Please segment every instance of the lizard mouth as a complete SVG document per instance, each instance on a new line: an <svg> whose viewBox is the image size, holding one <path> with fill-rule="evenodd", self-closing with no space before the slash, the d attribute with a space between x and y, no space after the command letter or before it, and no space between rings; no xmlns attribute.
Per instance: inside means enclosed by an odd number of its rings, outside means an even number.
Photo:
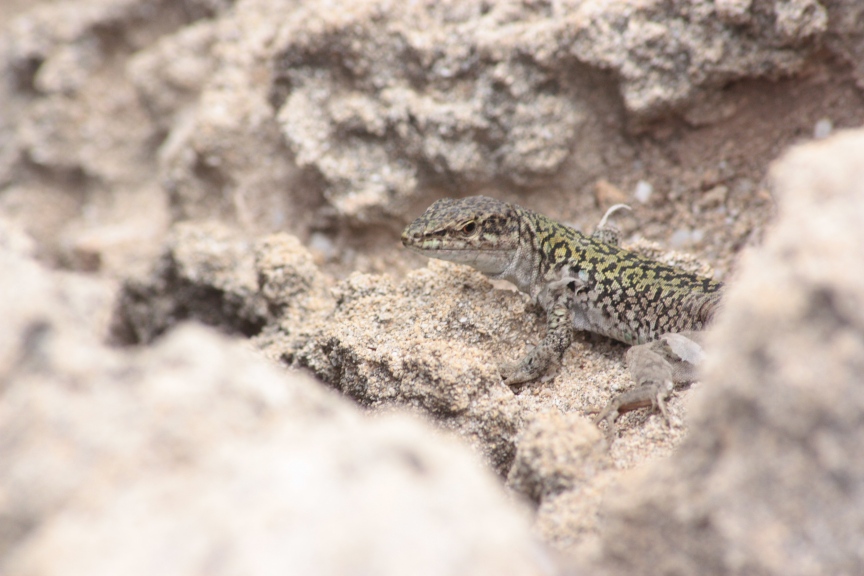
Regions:
<svg viewBox="0 0 864 576"><path fill-rule="evenodd" d="M467 252L480 252L478 248L469 246L461 247L452 247L442 248L431 246L424 246L418 243L403 243L403 245L413 251L423 254L435 253L436 257L440 258L448 254L463 254ZM483 248L482 253L496 253L507 252L507 249L499 248Z"/></svg>
<svg viewBox="0 0 864 576"><path fill-rule="evenodd" d="M455 248L450 247L446 248L424 247L417 245L406 245L409 249L424 256L470 266L487 275L498 275L507 269L513 257L510 250L498 248L480 249L470 246Z"/></svg>

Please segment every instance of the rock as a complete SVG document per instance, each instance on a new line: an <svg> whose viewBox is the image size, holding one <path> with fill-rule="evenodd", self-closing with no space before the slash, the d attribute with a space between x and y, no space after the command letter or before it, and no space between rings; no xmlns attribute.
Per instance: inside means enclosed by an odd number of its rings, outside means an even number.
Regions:
<svg viewBox="0 0 864 576"><path fill-rule="evenodd" d="M452 2L393 11L387 1L369 1L352 5L352 10L324 13L312 8L291 13L279 29L273 97L283 134L301 166L312 166L327 182L326 197L342 214L359 216L391 208L392 201L410 197L421 183L444 176L466 183L503 178L520 185L532 185L555 173L568 155L586 117L601 111L593 109L580 76L571 74L575 62L615 72L621 80L620 88L627 110L637 118L651 117L667 109L696 105L700 89L735 78L775 76L799 70L827 28L827 12L819 2L803 0L791 7L779 1L720 13L737 15L725 24L710 3L696 6L689 2L650 3L634 8L626 3L532 5L503 2L487 8L482 2Z"/></svg>
<svg viewBox="0 0 864 576"><path fill-rule="evenodd" d="M250 241L235 230L215 222L182 224L175 226L154 269L145 276L127 279L118 311L122 327L117 335L123 341L148 343L181 320L193 318L206 324L223 328L226 332L250 335L257 334L266 321L266 303L258 296L258 283Z"/></svg>
<svg viewBox="0 0 864 576"><path fill-rule="evenodd" d="M121 59L151 42L161 31L160 26L173 21L175 28L190 17L212 15L215 2L190 0L179 2L158 1L150 10L163 11L160 19L151 19L138 0L80 0L39 6L13 21L4 38L3 64L16 80L11 88L40 97L32 99L26 106L31 108L17 118L16 137L18 148L30 161L49 170L64 172L80 171L84 176L115 181L130 177L152 132L128 82L116 82L116 74L108 64L110 59ZM122 114L125 122L119 123L112 121L115 114ZM105 42L93 41L101 35Z"/></svg>
<svg viewBox="0 0 864 576"><path fill-rule="evenodd" d="M146 274L126 280L118 312L118 338L130 342L149 342L179 321L190 318L222 329L227 332L251 336L259 334L267 323L308 320L316 313L333 308L333 301L325 278L314 264L312 256L295 237L285 234L268 236L255 241L236 230L216 222L178 224L174 227L156 266Z"/></svg>
<svg viewBox="0 0 864 576"><path fill-rule="evenodd" d="M505 475L512 459L522 410L512 391L502 382L492 350L504 351L506 343L517 338L518 311L525 311L525 302L514 292L493 292L486 279L472 270L437 262L412 273L397 286L388 277L355 274L337 286L335 310L314 322L296 327L286 336L283 322L279 332L258 340L269 356L281 357L309 370L361 404L373 407L401 406L419 410L445 427L457 431L484 456L498 472Z"/></svg>
<svg viewBox="0 0 864 576"><path fill-rule="evenodd" d="M16 246L9 247L0 245L0 263L3 280L0 284L0 302L4 308L3 325L0 335L3 362L6 370L13 369L16 355L29 353L26 347L32 344L29 339L44 332L53 319L58 319L66 326L73 327L76 332L88 335L81 338L80 346L83 359L87 357L86 346L107 338L112 328L114 309L119 290L118 284L112 280L57 271L52 278L46 278L45 272L26 254L15 252ZM77 361L74 355L70 355L69 362ZM0 371L0 382L4 379ZM0 394L4 387L0 384Z"/></svg>
<svg viewBox="0 0 864 576"><path fill-rule="evenodd" d="M48 259L88 270L107 268L111 274L126 271L132 258L148 259L153 256L147 251L164 232L168 205L158 184L154 146L165 130L153 122L137 91L123 70L127 60L161 36L197 19L211 17L228 6L224 0L192 0L143 2L139 0L71 0L62 2L29 2L26 11L21 3L4 2L0 42L0 100L4 112L0 116L0 184L4 188L1 209L19 216ZM125 230L122 235L105 234L107 221Z"/></svg>
<svg viewBox="0 0 864 576"><path fill-rule="evenodd" d="M166 133L159 155L159 174L171 195L175 217L229 218L250 229L273 231L289 225L301 232L305 222L291 222L297 204L316 209L323 200L306 189L320 177L319 193L341 219L376 221L401 212L421 190L447 179L463 185L504 180L523 187L546 183L596 129L586 120L615 112L595 96L600 71L612 71L627 111L637 122L671 110L697 110L714 86L746 78L778 77L798 72L811 57L828 28L828 10L816 1L708 4L695 6L688 2L650 3L634 8L627 3L556 4L554 8L507 2L488 7L482 2L452 2L393 10L389 0L364 0L338 10L322 10L317 4L283 4L265 0L241 3L229 13L221 2L190 2L186 14L222 16L172 33L131 35L136 16L134 0L102 0L119 15L112 23L138 52L128 57L128 75L114 92L118 103L141 114L121 147L112 127L103 127L99 147L87 141L68 154L72 119L82 115L96 130L102 117L90 114L84 97L71 108L56 98L45 99L31 121L25 117L19 130L21 147L40 164L118 179L109 169L132 164L118 155L140 154L140 146ZM32 19L48 29L49 42L37 40L23 23L12 40L11 62L23 80L50 94L86 86L105 55L87 52L79 40L106 17L99 9L74 18L66 33L52 31L48 17ZM854 55L859 40L847 26L834 36L837 52ZM711 119L711 111L735 107L712 101L701 124L724 120L729 114ZM853 18L854 9L841 2L831 5L844 22ZM585 173L585 182L602 174Z"/></svg>
<svg viewBox="0 0 864 576"><path fill-rule="evenodd" d="M826 3L829 9L828 30L825 41L830 50L852 67L854 80L860 89L864 89L864 31L860 25L861 20L864 15L864 5L858 2L851 1Z"/></svg>
<svg viewBox="0 0 864 576"><path fill-rule="evenodd" d="M34 240L23 230L21 226L0 216L0 250L8 251L11 254L15 254L32 257L35 253L36 247Z"/></svg>
<svg viewBox="0 0 864 576"><path fill-rule="evenodd" d="M508 475L508 485L537 503L565 491L571 491L588 482L609 465L607 452L608 448L600 430L588 420L572 413L568 414L552 411L537 415L526 428L519 440L516 456Z"/></svg>
<svg viewBox="0 0 864 576"><path fill-rule="evenodd" d="M153 121L166 128L167 135L158 153L158 176L170 196L174 219L219 219L235 223L246 232L273 232L287 229L297 233L305 233L309 221L300 215L322 204L319 196L298 169L280 134L267 98L267 62L259 55L261 38L273 24L250 18L241 22L232 16L181 31L138 55L132 64L137 89L148 103ZM270 13L259 17L276 21L280 16ZM174 80L177 74L183 77L182 84ZM285 9L271 6L273 12ZM178 53L185 57L178 62Z"/></svg>
<svg viewBox="0 0 864 576"><path fill-rule="evenodd" d="M81 320L66 288L80 277L63 278L17 256L0 252L0 274L17 282L0 284L0 314L5 319L0 340L0 545L0 572L7 574L252 574L531 574L555 574L553 562L531 536L525 514L507 498L493 476L464 448L405 415L370 418L307 376L283 371L252 354L244 345L197 326L179 327L150 348L119 350L100 346L95 329Z"/></svg>
<svg viewBox="0 0 864 576"><path fill-rule="evenodd" d="M586 418L576 413L562 413L555 409L535 413L517 440L517 451L507 478L507 486L536 504L535 530L547 542L561 550L573 551L586 540L596 535L599 509L604 495L620 472L615 470L606 439L596 426Z"/></svg>
<svg viewBox="0 0 864 576"><path fill-rule="evenodd" d="M227 332L255 336L254 345L272 359L308 369L332 386L366 406L416 408L462 434L505 475L514 451L513 442L521 419L512 392L502 382L490 350L503 353L507 342L513 342L524 322L517 314L525 309L525 301L514 292L500 292L484 303L477 300L492 288L477 272L434 263L429 270L417 271L397 287L385 276L355 274L331 290L332 281L317 268L310 253L292 236L281 234L251 239L218 223L178 223L167 241L162 258L148 275L126 281L121 295L114 337L123 342L149 342L183 319L194 319Z"/></svg>
<svg viewBox="0 0 864 576"><path fill-rule="evenodd" d="M771 172L781 211L777 223L768 231L764 246L748 255L729 290L725 307L709 337L704 391L694 404L690 435L671 458L655 465L627 484L626 491L608 499L606 526L601 533L602 553L597 561L604 574L652 573L657 574L854 574L864 571L859 532L864 519L864 439L860 422L864 417L864 389L860 386L864 365L864 271L861 261L864 241L864 165L860 162L864 131L857 130L794 149L774 165Z"/></svg>
<svg viewBox="0 0 864 576"><path fill-rule="evenodd" d="M266 356L286 364L311 370L316 376L363 405L379 411L412 410L457 433L504 478L510 472L512 486L538 503L570 489L600 490L586 487L594 472L602 470L595 443L600 434L584 420L585 411L605 403L611 394L631 384L620 358L624 348L613 344L605 353L583 343L574 346L573 354L581 366L570 360L553 381L528 385L517 394L502 383L497 364L506 359L515 359L542 335L542 317L534 313L526 296L510 290L494 290L484 277L471 269L433 260L398 283L382 275L355 274L330 289L331 280L315 266L312 255L293 237L284 234L248 239L219 225L187 223L175 226L160 263L150 276L125 284L120 309L130 335L127 340L148 342L182 318L195 319L235 333L249 326L247 313L255 312L253 345ZM526 451L510 471L525 424L551 409L571 411L559 430L553 422L547 432L528 432ZM560 470L541 462L547 452L560 459L578 458ZM664 428L662 445L674 444L680 431L670 435ZM591 501L586 517L595 517L598 498ZM582 454L592 454L588 462L582 462ZM672 402L673 413L680 409L676 400Z"/></svg>
<svg viewBox="0 0 864 576"><path fill-rule="evenodd" d="M629 198L625 192L605 179L599 179L595 184L594 192L597 205L603 209L606 210L617 204L626 204Z"/></svg>

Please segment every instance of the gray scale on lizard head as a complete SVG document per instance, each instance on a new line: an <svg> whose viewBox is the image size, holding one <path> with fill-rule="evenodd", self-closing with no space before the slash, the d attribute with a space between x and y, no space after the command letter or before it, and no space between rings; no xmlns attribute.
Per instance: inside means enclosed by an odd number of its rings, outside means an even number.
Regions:
<svg viewBox="0 0 864 576"><path fill-rule="evenodd" d="M490 276L500 275L519 247L519 219L514 206L489 197L476 196L462 199L441 199L432 204L424 213L404 230L401 243L410 249L426 256L469 265Z"/></svg>

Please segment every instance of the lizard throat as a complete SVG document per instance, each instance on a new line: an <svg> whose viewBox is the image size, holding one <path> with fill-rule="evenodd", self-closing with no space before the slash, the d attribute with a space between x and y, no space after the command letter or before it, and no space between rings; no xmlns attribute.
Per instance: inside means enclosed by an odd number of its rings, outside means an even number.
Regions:
<svg viewBox="0 0 864 576"><path fill-rule="evenodd" d="M503 249L448 248L423 248L419 246L408 246L411 250L427 257L434 258L471 266L484 274L491 276L497 276L507 270L513 259L513 250Z"/></svg>

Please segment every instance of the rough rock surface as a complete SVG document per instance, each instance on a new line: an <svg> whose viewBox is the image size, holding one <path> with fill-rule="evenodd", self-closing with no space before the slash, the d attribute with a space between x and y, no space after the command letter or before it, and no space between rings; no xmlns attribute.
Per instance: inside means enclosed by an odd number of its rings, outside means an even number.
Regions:
<svg viewBox="0 0 864 576"><path fill-rule="evenodd" d="M390 2L377 0L356 3L350 12L322 14L314 8L293 12L279 32L274 98L282 127L300 165L313 165L328 183L328 199L348 215L413 194L419 180L443 178L461 185L501 178L520 185L535 184L559 169L577 139L585 117L601 112L592 106L590 92L598 77L589 68L611 71L619 80L624 106L637 119L686 104L697 106L697 92L743 77L777 77L800 70L827 28L827 10L816 1L738 3L598 2L446 2L396 7ZM723 108L710 106L715 115Z"/></svg>
<svg viewBox="0 0 864 576"><path fill-rule="evenodd" d="M409 274L403 282L396 286L386 277L354 274L337 287L337 302L334 312L295 336L292 343L278 334L262 340L269 353L309 369L344 393L369 406L397 405L419 409L432 416L443 425L460 431L485 454L498 471L505 474L513 455L515 437L521 422L522 408L514 395L502 382L495 363L495 354L508 344L516 347L525 333L517 311L525 312L525 303L513 292L494 293L486 279L468 270L438 264ZM536 338L538 326L535 322L532 331Z"/></svg>
<svg viewBox="0 0 864 576"><path fill-rule="evenodd" d="M699 91L745 77L778 77L800 70L827 29L828 11L816 1L737 3L650 2L636 5L630 2L447 2L403 4L373 0L354 3L349 11L321 12L311 4L292 12L277 32L273 102L282 128L300 166L313 166L327 183L326 198L344 214L359 215L414 194L420 182L441 180L462 187L478 181L506 180L519 185L537 184L558 171L579 138L585 117L610 111L593 104L599 77L593 70L611 71L618 79L625 109L638 120L664 110L700 105ZM711 102L698 117L707 124L724 110ZM613 150L602 150L615 162Z"/></svg>
<svg viewBox="0 0 864 576"><path fill-rule="evenodd" d="M641 478L628 484L625 492L609 500L608 517L602 535L601 573L708 574L780 574L789 575L856 574L864 572L864 555L859 534L864 523L864 403L864 266L860 265L864 246L864 132L859 131L793 150L775 165L772 172L781 212L760 250L746 257L707 347L712 351L704 375L706 388L692 409L691 434L672 457L644 472Z"/></svg>
<svg viewBox="0 0 864 576"><path fill-rule="evenodd" d="M146 276L127 279L119 305L115 338L128 343L149 342L179 321L192 318L228 332L249 336L259 333L267 322L294 323L307 322L316 313L331 309L333 300L328 291L325 278L315 265L311 255L294 236L277 234L253 241L236 230L216 222L189 223L174 226L155 267Z"/></svg>
<svg viewBox="0 0 864 576"><path fill-rule="evenodd" d="M133 257L146 261L158 243L158 235L166 225L165 199L155 178L154 144L162 137L158 126L151 119L133 84L125 76L124 67L133 55L148 48L155 40L196 20L211 17L229 5L221 0L195 0L144 2L137 0L73 0L38 3L25 11L14 2L5 2L0 48L0 109L0 183L4 188L1 207L25 223L27 230L37 239L42 257L83 269L127 270Z"/></svg>
<svg viewBox="0 0 864 576"><path fill-rule="evenodd" d="M529 532L528 519L465 448L404 416L370 419L305 375L280 371L236 343L198 327L179 327L148 350L110 350L99 345L93 311L111 312L111 291L90 295L82 288L94 280L47 272L33 262L0 250L0 274L17 282L0 284L0 311L5 323L0 345L0 574L358 574L553 574L553 563Z"/></svg>

